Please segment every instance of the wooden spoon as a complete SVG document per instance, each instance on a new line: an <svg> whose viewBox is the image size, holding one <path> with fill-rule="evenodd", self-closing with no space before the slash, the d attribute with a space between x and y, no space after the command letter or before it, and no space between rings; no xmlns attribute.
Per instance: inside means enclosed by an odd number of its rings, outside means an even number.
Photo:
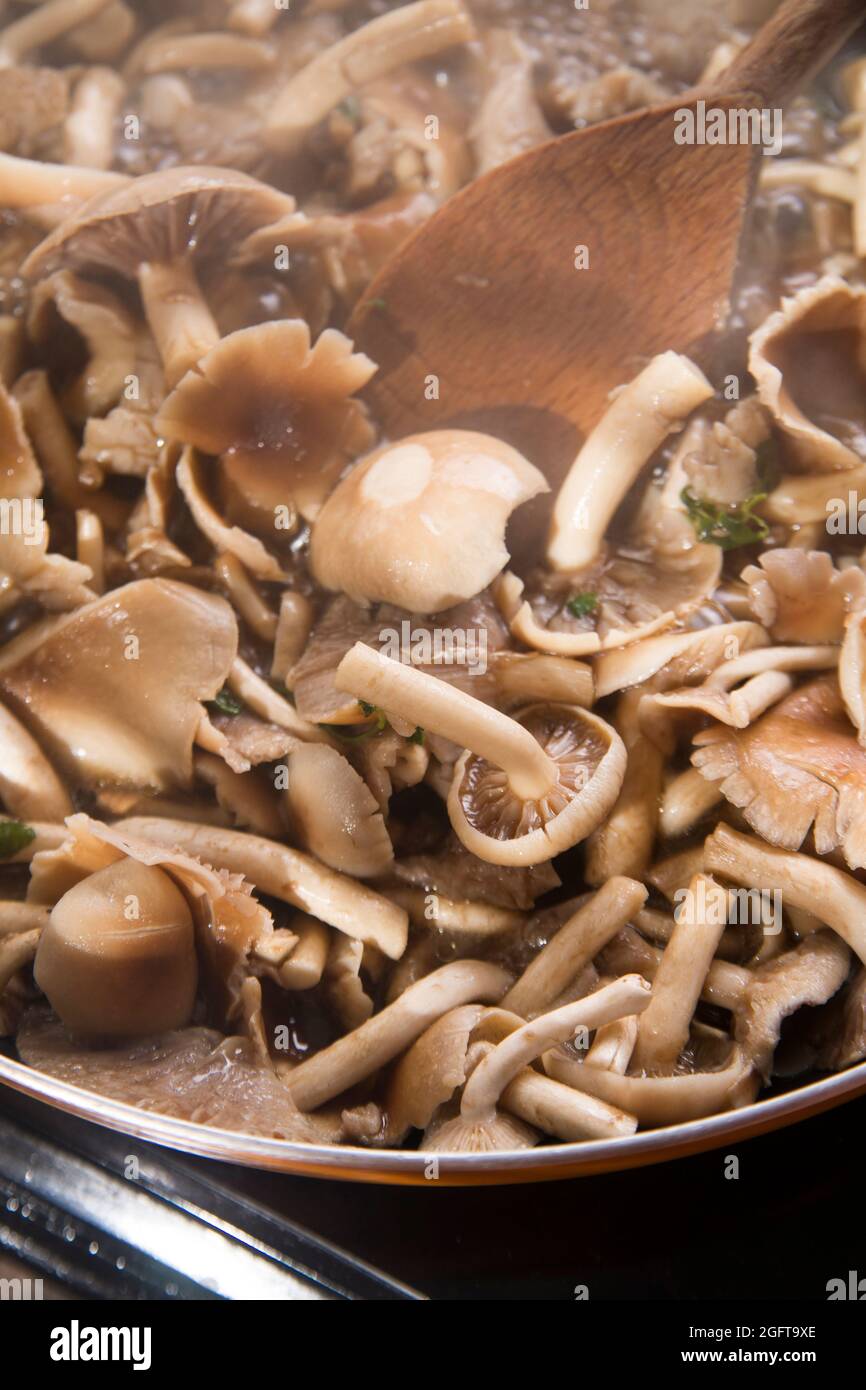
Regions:
<svg viewBox="0 0 866 1390"><path fill-rule="evenodd" d="M448 423L491 427L506 409L513 427L498 431L535 458L566 421L571 437L566 456L601 417L609 391L637 373L647 357L670 348L698 357L725 319L744 218L763 153L757 144L677 144L675 114L705 101L712 109L777 108L791 91L816 73L866 15L864 0L787 0L714 87L546 143L488 173L457 194L396 252L355 309L349 332L380 367L367 393L381 425L391 437ZM575 268L585 247L590 267Z"/></svg>

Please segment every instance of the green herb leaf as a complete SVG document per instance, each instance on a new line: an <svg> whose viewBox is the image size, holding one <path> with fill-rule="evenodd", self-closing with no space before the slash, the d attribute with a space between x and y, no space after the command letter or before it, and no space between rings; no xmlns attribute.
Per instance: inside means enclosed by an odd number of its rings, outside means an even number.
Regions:
<svg viewBox="0 0 866 1390"><path fill-rule="evenodd" d="M582 618L595 613L598 609L599 601L596 594L589 591L574 594L567 602L565 606L568 612L575 618Z"/></svg>
<svg viewBox="0 0 866 1390"><path fill-rule="evenodd" d="M385 298L375 298L369 301L369 307L374 310L383 311L387 308L387 304Z"/></svg>
<svg viewBox="0 0 866 1390"><path fill-rule="evenodd" d="M22 850L36 838L36 832L29 826L17 820L12 819L0 821L0 860L10 858Z"/></svg>
<svg viewBox="0 0 866 1390"><path fill-rule="evenodd" d="M358 743L379 735L387 728L388 724L387 718L384 712L376 706L359 699L358 704L366 718L373 721L372 727L363 728L356 732L347 732L347 730L359 729L357 725L331 725L323 724L319 726L335 737L345 742Z"/></svg>
<svg viewBox="0 0 866 1390"><path fill-rule="evenodd" d="M243 702L227 687L223 687L213 701L208 702L208 707L226 715L235 716L241 714L244 708Z"/></svg>
<svg viewBox="0 0 866 1390"><path fill-rule="evenodd" d="M409 738L409 742L420 746L424 745L426 736L425 731L422 727L418 726Z"/></svg>
<svg viewBox="0 0 866 1390"><path fill-rule="evenodd" d="M755 508L766 499L767 492L763 491L755 494L737 506L726 507L709 500L697 498L688 487L681 492L680 496L699 539L717 545L725 551L754 544L765 539L769 533L769 526L761 517L754 515Z"/></svg>

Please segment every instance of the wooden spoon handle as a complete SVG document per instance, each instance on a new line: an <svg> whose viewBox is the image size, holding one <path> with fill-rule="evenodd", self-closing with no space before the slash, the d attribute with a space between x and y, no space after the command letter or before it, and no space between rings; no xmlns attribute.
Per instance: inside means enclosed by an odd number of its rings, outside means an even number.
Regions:
<svg viewBox="0 0 866 1390"><path fill-rule="evenodd" d="M817 73L849 36L866 18L866 0L786 0L734 62L713 85L712 90L747 94L757 97L761 105L770 107L781 105L787 96Z"/></svg>

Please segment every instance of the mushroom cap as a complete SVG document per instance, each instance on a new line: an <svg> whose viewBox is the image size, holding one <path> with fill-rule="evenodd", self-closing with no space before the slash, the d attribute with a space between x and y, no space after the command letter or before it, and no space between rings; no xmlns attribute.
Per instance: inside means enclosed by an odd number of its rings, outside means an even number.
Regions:
<svg viewBox="0 0 866 1390"><path fill-rule="evenodd" d="M488 862L506 865L526 865L544 862L585 839L605 818L617 799L626 770L626 750L617 732L595 714L576 706L537 704L522 711L514 718L533 735L557 768L557 782L540 801L524 801L516 795L503 771L467 750L456 763L448 801L449 818L457 835L466 848Z"/></svg>
<svg viewBox="0 0 866 1390"><path fill-rule="evenodd" d="M28 630L4 648L0 666L0 690L75 784L90 787L102 784L161 789L191 783L193 741L204 714L202 702L213 699L226 682L237 648L237 622L229 605L222 599L173 580L153 579L125 585L63 617Z"/></svg>
<svg viewBox="0 0 866 1390"><path fill-rule="evenodd" d="M423 1152L448 1153L477 1153L508 1152L534 1147L539 1141L539 1132L523 1121L503 1110L497 1110L493 1117L481 1121L467 1120L450 1107L443 1107L425 1131L418 1149Z"/></svg>
<svg viewBox="0 0 866 1390"><path fill-rule="evenodd" d="M192 445L208 454L221 455L220 474L230 517L273 542L281 536L274 526L277 507L295 507L312 519L348 462L372 444L374 436L364 405L351 397L369 381L377 367L366 355L352 352L352 341L336 329L326 329L311 347L309 326L303 319L285 319L238 330L224 338L187 373L164 402L156 419L163 437Z"/></svg>
<svg viewBox="0 0 866 1390"><path fill-rule="evenodd" d="M452 1010L434 1022L408 1049L396 1064L391 1074L385 1106L388 1117L388 1129L390 1142L399 1142L412 1128L426 1130L440 1106L449 1102L466 1078L468 1052L472 1033L485 1011L481 1004L468 1004Z"/></svg>
<svg viewBox="0 0 866 1390"><path fill-rule="evenodd" d="M852 955L845 943L832 931L826 930L809 935L800 945L756 969L745 991L744 1003L736 1021L736 1038L766 1079L771 1073L774 1052L779 1041L784 1020L801 1007L823 1005L839 990L848 975Z"/></svg>
<svg viewBox="0 0 866 1390"><path fill-rule="evenodd" d="M143 262L165 263L190 254L220 270L250 232L295 210L293 198L238 171L205 165L156 171L89 199L44 239L26 259L21 272L32 280L61 269L104 275L134 276Z"/></svg>
<svg viewBox="0 0 866 1390"><path fill-rule="evenodd" d="M825 472L854 468L866 458L866 439L858 422L862 420L864 337L866 330L866 290L852 287L836 276L827 276L790 298L783 299L781 310L770 316L750 338L749 368L757 383L759 396L790 443L792 456L804 471Z"/></svg>
<svg viewBox="0 0 866 1390"><path fill-rule="evenodd" d="M68 1029L81 1036L118 1038L144 1036L183 1026L190 1019L197 985L197 970L191 913L182 893L163 870L124 858L90 875L67 891L55 906L40 940L35 963L35 979Z"/></svg>
<svg viewBox="0 0 866 1390"><path fill-rule="evenodd" d="M866 815L866 751L859 745L846 716L836 676L824 676L796 690L748 728L742 730L716 725L696 736L692 763L708 781L717 783L726 799L741 810L745 819L769 844L786 849L799 849L813 823L817 852L825 855L840 847L851 867L866 867L866 837L863 826Z"/></svg>
<svg viewBox="0 0 866 1390"><path fill-rule="evenodd" d="M317 517L311 536L310 562L313 575L325 588L342 591L360 602L385 601L412 612L434 614L475 596L487 587L508 561L504 532L511 511L548 488L543 475L514 449L489 435L461 430L442 430L408 437L375 450L339 483Z"/></svg>
<svg viewBox="0 0 866 1390"><path fill-rule="evenodd" d="M746 566L741 577L749 587L750 604L757 618L778 642L829 643L843 640L846 614L866 607L866 574L857 566L837 571L828 552L787 548L768 551L760 557L757 565Z"/></svg>
<svg viewBox="0 0 866 1390"><path fill-rule="evenodd" d="M302 845L331 868L360 878L376 876L387 871L393 860L393 847L378 803L367 785L349 761L338 751L324 744L299 745L290 755L288 762L288 785L283 795L293 826L297 831Z"/></svg>

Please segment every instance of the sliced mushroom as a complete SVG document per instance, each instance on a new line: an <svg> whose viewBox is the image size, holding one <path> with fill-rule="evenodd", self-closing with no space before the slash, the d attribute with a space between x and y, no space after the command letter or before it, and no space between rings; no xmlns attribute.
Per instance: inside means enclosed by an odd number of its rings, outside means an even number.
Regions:
<svg viewBox="0 0 866 1390"><path fill-rule="evenodd" d="M304 847L333 869L361 878L372 877L386 872L393 860L393 847L376 799L359 774L341 753L323 744L306 744L298 747L288 758L288 785L283 795L291 823Z"/></svg>
<svg viewBox="0 0 866 1390"><path fill-rule="evenodd" d="M741 810L747 823L772 845L787 849L799 849L813 823L816 852L826 855L840 846L847 862L854 868L866 867L866 841L863 828L866 803L866 751L858 744L846 716L837 681L830 675L810 683L795 691L748 729L738 731L717 725L696 736L692 763L707 780L718 785L726 799Z"/></svg>
<svg viewBox="0 0 866 1390"><path fill-rule="evenodd" d="M22 271L30 278L39 278L61 267L89 276L112 274L136 281L164 366L169 388L217 344L220 336L197 279L209 267L218 271L248 232L294 210L289 197L236 171L199 166L192 168L178 167L142 176L88 202L47 237L26 261Z"/></svg>
<svg viewBox="0 0 866 1390"><path fill-rule="evenodd" d="M866 889L851 874L807 855L769 847L758 840L720 824L704 843L704 860L708 870L755 889L782 893L786 908L799 909L833 929L866 964Z"/></svg>
<svg viewBox="0 0 866 1390"><path fill-rule="evenodd" d="M521 1136L512 1123L503 1130L502 1117L498 1109L502 1092L526 1066L555 1044L571 1040L579 1030L590 1031L616 1018L641 1012L649 1002L650 986L639 976L627 976L576 1002L542 1015L518 1028L483 1057L464 1086L459 1116L424 1135L421 1148L438 1152L483 1152L495 1149L531 1146L535 1139L532 1133Z"/></svg>
<svg viewBox="0 0 866 1390"><path fill-rule="evenodd" d="M514 449L491 436L459 430L445 430L409 437L374 451L342 480L319 513L311 537L311 566L315 579L326 588L341 591L360 602L383 601L417 613L438 613L485 590L509 559L504 542L506 522L514 509L548 488L543 476Z"/></svg>
<svg viewBox="0 0 866 1390"><path fill-rule="evenodd" d="M379 16L325 50L295 74L271 102L265 134L268 145L277 152L295 153L306 134L338 104L358 88L386 75L395 68L469 41L474 35L471 21L458 0L416 0L416 2Z"/></svg>
<svg viewBox="0 0 866 1390"><path fill-rule="evenodd" d="M212 700L224 685L237 649L237 626L229 604L197 589L168 580L144 580L122 587L40 628L30 629L4 647L0 664L0 688L75 786L117 785L144 788L165 788L191 784L193 742L204 715L203 701Z"/></svg>
<svg viewBox="0 0 866 1390"><path fill-rule="evenodd" d="M598 717L578 707L539 705L523 711L519 722L420 671L386 658L358 642L338 667L337 682L341 688L467 749L456 763L447 806L453 828L466 848L489 862L512 865L542 863L584 838L605 817L618 793L625 770L625 751L618 735Z"/></svg>
<svg viewBox="0 0 866 1390"><path fill-rule="evenodd" d="M749 368L757 383L760 398L788 440L793 456L803 471L828 472L854 468L866 460L866 413L863 406L864 384L864 334L866 330L866 290L853 288L837 277L830 276L783 301L781 310L768 318L750 340Z"/></svg>
<svg viewBox="0 0 866 1390"><path fill-rule="evenodd" d="M136 817L119 822L118 830L157 845L170 846L230 872L242 874L263 893L286 902L347 934L379 949L391 959L398 960L405 949L408 932L406 913L361 883L330 870L308 856L278 843L254 835L188 822Z"/></svg>
<svg viewBox="0 0 866 1390"><path fill-rule="evenodd" d="M751 607L756 617L778 642L827 643L842 641L847 614L866 607L866 574L857 566L838 571L827 552L793 549L778 549L762 554L757 565L744 568L742 579L749 587Z"/></svg>
<svg viewBox="0 0 866 1390"><path fill-rule="evenodd" d="M554 509L552 526L547 551L548 564L557 571L580 572L597 560L609 521L647 461L676 426L714 393L711 386L700 370L686 358L670 352L658 356L626 387L618 393L602 419L589 436L559 492Z"/></svg>
<svg viewBox="0 0 866 1390"><path fill-rule="evenodd" d="M118 1038L144 1036L184 1026L191 1017L197 982L192 916L182 894L164 871L124 859L93 874L70 889L54 907L36 953L35 979L68 1029L77 1036Z"/></svg>
<svg viewBox="0 0 866 1390"><path fill-rule="evenodd" d="M285 1083L301 1111L313 1110L371 1074L400 1053L442 1015L468 1002L496 1002L508 987L510 976L496 965L467 960L453 962L440 968L408 988L400 997L353 1032L300 1064Z"/></svg>
<svg viewBox="0 0 866 1390"><path fill-rule="evenodd" d="M363 354L353 353L351 341L336 329L327 329L311 347L309 326L301 319L288 319L239 330L216 344L177 385L160 410L156 423L163 436L221 457L219 469L229 517L271 542L280 539L281 515L297 507L308 520L314 518L348 462L369 447L374 437L364 406L353 397L375 373L375 364Z"/></svg>

